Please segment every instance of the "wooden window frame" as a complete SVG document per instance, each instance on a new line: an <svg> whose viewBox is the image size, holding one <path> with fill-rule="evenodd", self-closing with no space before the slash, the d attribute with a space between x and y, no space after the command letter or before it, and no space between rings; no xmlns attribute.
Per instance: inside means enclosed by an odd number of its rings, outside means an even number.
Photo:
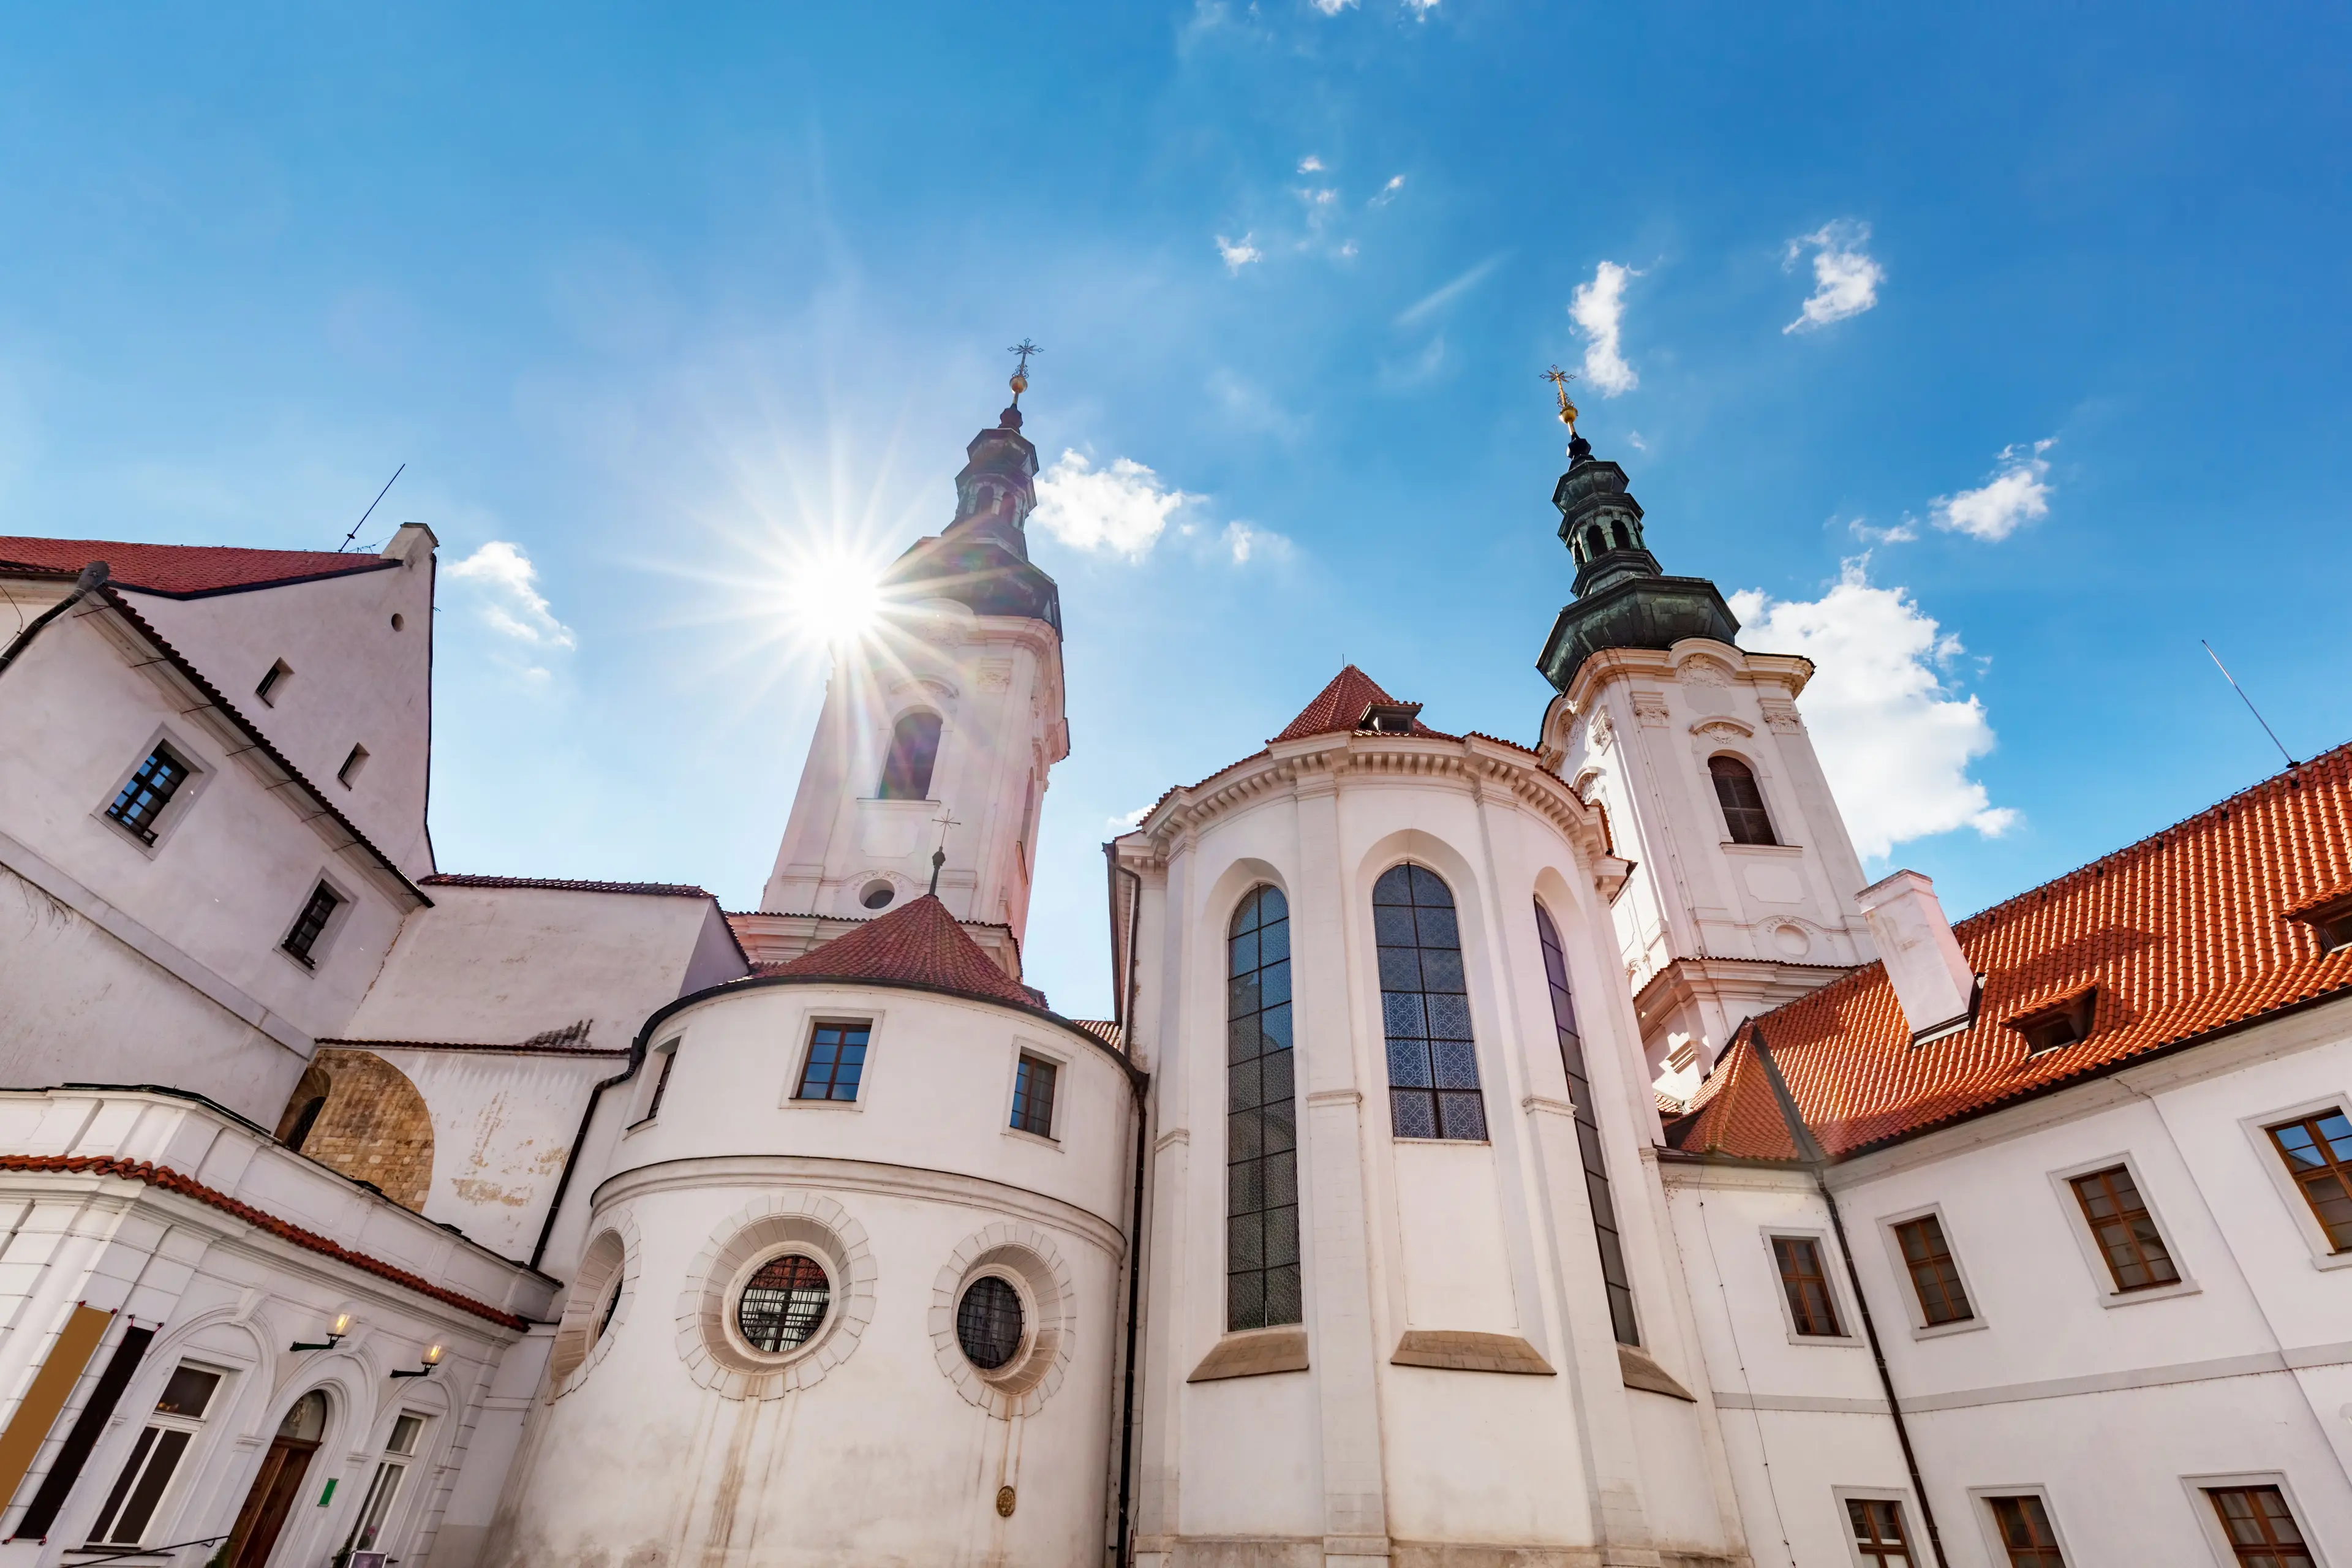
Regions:
<svg viewBox="0 0 2352 1568"><path fill-rule="evenodd" d="M2083 1161L2049 1173L2053 1193L2062 1208L2069 1233L2075 1238L2102 1306L2119 1307L2196 1293L2200 1289L2178 1239L2155 1199L2145 1171L2130 1152L2120 1150L2099 1158ZM2153 1223L2179 1276L2175 1282L2121 1289L2074 1182L2119 1166L2126 1170L2145 1209Z"/></svg>
<svg viewBox="0 0 2352 1568"><path fill-rule="evenodd" d="M788 1100L793 1104L849 1106L861 1102L866 1088L866 1069L872 1058L876 1019L863 1017L816 1016L804 1018L801 1033L803 1042L799 1068L788 1089ZM865 1037L857 1046L859 1056L853 1092L845 1098L831 1092L839 1086L840 1068L838 1048L822 1096L808 1093L820 1030L861 1031Z"/></svg>
<svg viewBox="0 0 2352 1568"><path fill-rule="evenodd" d="M1971 1488L1969 1494L1985 1535L1988 1561L1999 1568L2020 1568L2021 1560L2012 1554L1999 1517L1999 1503L2029 1498L2038 1502L2050 1531L2048 1551L2056 1552L2055 1568L2071 1568L2077 1561L2066 1542L2065 1533L2047 1489L2038 1484ZM2037 1556L2022 1560L2029 1566L2052 1561L2040 1555L2042 1549L2034 1547Z"/></svg>
<svg viewBox="0 0 2352 1568"><path fill-rule="evenodd" d="M1978 1331L1987 1327L1982 1300L1954 1241L1952 1221L1940 1204L1931 1204L1901 1211L1881 1217L1877 1222L1891 1269L1898 1284L1897 1295L1904 1300L1914 1340L1924 1340ZM1942 1234L1947 1255L1971 1315L1938 1323L1930 1321L1902 1239L1903 1227L1931 1218Z"/></svg>
<svg viewBox="0 0 2352 1568"><path fill-rule="evenodd" d="M143 1413L137 1418L130 1443L100 1494L98 1513L89 1521L84 1551L118 1551L141 1545L152 1535L170 1536L157 1521L174 1518L209 1458L204 1440L210 1418L226 1410L233 1398L234 1373L200 1357L176 1357L152 1390ZM100 1526L117 1526L122 1511L135 1500L138 1488L128 1484L135 1468L142 1478L152 1462L145 1434L157 1431L156 1446L164 1440L160 1433L179 1433L184 1440L171 1461L171 1469L146 1512L134 1537L128 1541L98 1534ZM202 1413L193 1417L162 1414L156 1409L169 1387L172 1377L184 1368L213 1375L215 1380Z"/></svg>
<svg viewBox="0 0 2352 1568"><path fill-rule="evenodd" d="M1782 847L1770 803L1766 798L1760 773L1752 759L1729 752L1716 752L1703 760L1709 784L1725 832L1725 844L1745 847ZM1715 771L1717 763L1731 763L1745 774L1748 784L1755 791L1756 805L1736 805L1724 798L1724 778ZM1742 837L1740 824L1734 820L1733 812L1760 816L1763 838Z"/></svg>
<svg viewBox="0 0 2352 1568"><path fill-rule="evenodd" d="M1934 1559L1925 1553L1925 1542L1918 1531L1918 1514L1909 1492L1898 1489L1874 1487L1836 1487L1832 1489L1835 1510L1835 1526L1855 1568L1882 1568L1889 1562L1902 1562L1908 1568L1926 1568ZM1898 1529L1902 1531L1902 1555L1895 1557L1871 1552L1856 1538L1849 1505L1854 1502L1892 1504L1897 1511Z"/></svg>
<svg viewBox="0 0 2352 1568"><path fill-rule="evenodd" d="M2324 1271L2352 1267L2352 1249L2336 1250L2303 1187L2291 1172L2271 1135L2271 1128L2336 1112L2352 1118L2352 1096L2336 1092L2327 1096L2273 1108L2265 1112L2240 1119L2252 1154L2277 1193L2289 1218L2309 1251L2312 1268Z"/></svg>
<svg viewBox="0 0 2352 1568"><path fill-rule="evenodd" d="M2100 987L2094 984L2005 1021L2005 1026L2022 1037L2028 1057L2037 1057L2088 1041L2095 1031Z"/></svg>
<svg viewBox="0 0 2352 1568"><path fill-rule="evenodd" d="M2352 945L2352 894L2342 894L2289 914L2287 918L2311 929L2323 953L2331 953Z"/></svg>
<svg viewBox="0 0 2352 1568"><path fill-rule="evenodd" d="M1028 1039L1015 1041L1014 1059L1001 1121L1005 1136L1032 1141L1057 1148L1061 1146L1072 1058ZM1023 1110L1022 1064L1034 1061L1054 1069L1054 1080L1047 1109L1046 1131L1036 1131L1017 1119Z"/></svg>
<svg viewBox="0 0 2352 1568"><path fill-rule="evenodd" d="M2301 1505L2284 1472L2270 1471L2185 1476L2180 1479L2190 1508L2200 1525L2218 1568L2239 1568L2244 1560L2230 1540L2212 1493L2265 1489L2276 1489L2305 1541L2303 1551L2311 1563L2324 1565L2326 1561L2315 1541L2308 1510Z"/></svg>
<svg viewBox="0 0 2352 1568"><path fill-rule="evenodd" d="M1803 1226L1767 1226L1759 1231L1775 1300L1779 1304L1789 1342L1793 1345L1852 1347L1861 1342L1853 1328L1857 1319L1851 1301L1839 1286L1831 1238L1826 1231ZM1801 1331L1794 1306L1790 1300L1788 1279L1782 1268L1779 1243L1783 1240L1811 1243L1822 1272L1822 1287L1837 1331L1832 1334L1808 1333Z"/></svg>

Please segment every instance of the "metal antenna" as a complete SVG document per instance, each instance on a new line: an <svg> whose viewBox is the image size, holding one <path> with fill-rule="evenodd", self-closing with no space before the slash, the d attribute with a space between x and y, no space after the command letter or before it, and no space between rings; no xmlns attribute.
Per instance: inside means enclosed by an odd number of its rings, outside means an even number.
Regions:
<svg viewBox="0 0 2352 1568"><path fill-rule="evenodd" d="M2200 637L2200 642L2226 679L2237 692L2286 761L2287 768L2292 769L2299 765L2260 713L2242 687L2237 683L2209 642Z"/></svg>
<svg viewBox="0 0 2352 1568"><path fill-rule="evenodd" d="M350 550L357 534L375 508L404 470L405 465L404 461L363 514L339 547L338 553Z"/></svg>

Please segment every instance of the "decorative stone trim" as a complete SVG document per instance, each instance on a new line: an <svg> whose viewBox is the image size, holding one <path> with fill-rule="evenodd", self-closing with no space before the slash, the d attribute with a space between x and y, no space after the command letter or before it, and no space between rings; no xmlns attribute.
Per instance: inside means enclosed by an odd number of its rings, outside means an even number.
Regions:
<svg viewBox="0 0 2352 1568"><path fill-rule="evenodd" d="M1411 1330L1403 1333L1390 1362L1395 1365L1532 1375L1557 1375L1554 1368L1523 1338L1513 1335L1459 1331Z"/></svg>
<svg viewBox="0 0 2352 1568"><path fill-rule="evenodd" d="M1618 1347L1622 1382L1627 1388L1653 1392L1686 1402L1696 1403L1696 1397L1652 1358L1639 1348L1620 1343Z"/></svg>
<svg viewBox="0 0 2352 1568"><path fill-rule="evenodd" d="M729 1399L770 1399L814 1384L853 1352L873 1314L877 1271L864 1228L833 1198L807 1191L782 1191L755 1200L725 1220L688 1266L674 1314L677 1349L692 1379ZM832 1292L825 1320L808 1342L783 1355L766 1355L744 1342L734 1324L734 1302L744 1280L769 1258L788 1251L813 1257L826 1270Z"/></svg>
<svg viewBox="0 0 2352 1568"><path fill-rule="evenodd" d="M1307 1337L1303 1325L1286 1325L1267 1329L1230 1332L1222 1337L1188 1377L1188 1384L1307 1370Z"/></svg>
<svg viewBox="0 0 2352 1568"><path fill-rule="evenodd" d="M583 1253L557 1328L550 1361L551 1403L577 1388L604 1359L628 1320L636 1293L642 1251L641 1237L632 1213L625 1208L594 1218L595 1234ZM595 1316L617 1273L620 1294L609 1322L599 1334Z"/></svg>
<svg viewBox="0 0 2352 1568"><path fill-rule="evenodd" d="M1076 1292L1071 1274L1049 1233L1017 1222L997 1222L961 1244L936 1278L929 1321L938 1365L966 1401L1000 1418L1033 1415L1061 1385L1073 1353L1076 1335ZM957 1308L967 1287L984 1275L1004 1279L1021 1298L1025 1321L1024 1345L1003 1367L989 1372L977 1367L964 1355L956 1331Z"/></svg>

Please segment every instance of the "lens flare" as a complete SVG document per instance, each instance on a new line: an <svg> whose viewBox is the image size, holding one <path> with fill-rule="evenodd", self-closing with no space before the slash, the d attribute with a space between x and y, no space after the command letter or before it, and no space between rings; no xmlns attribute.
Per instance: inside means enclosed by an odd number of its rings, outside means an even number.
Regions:
<svg viewBox="0 0 2352 1568"><path fill-rule="evenodd" d="M793 562L786 569L785 595L791 635L808 643L836 647L859 641L877 629L884 601L876 564L846 550L824 550Z"/></svg>

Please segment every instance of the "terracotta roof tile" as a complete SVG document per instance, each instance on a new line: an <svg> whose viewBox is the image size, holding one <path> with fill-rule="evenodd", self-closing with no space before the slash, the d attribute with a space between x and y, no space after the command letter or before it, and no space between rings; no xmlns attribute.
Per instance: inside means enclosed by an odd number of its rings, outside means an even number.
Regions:
<svg viewBox="0 0 2352 1568"><path fill-rule="evenodd" d="M526 889L703 899L715 899L715 895L696 885L525 878L467 874L434 874L419 879L423 885L483 889Z"/></svg>
<svg viewBox="0 0 2352 1568"><path fill-rule="evenodd" d="M0 573L11 566L28 567L43 574L74 575L91 561L106 561L110 583L121 587L182 598L238 591L388 568L399 564L395 560L373 554L0 536Z"/></svg>
<svg viewBox="0 0 2352 1568"><path fill-rule="evenodd" d="M898 982L1031 1009L1043 1007L1039 994L1012 980L971 938L936 896L927 894L784 963L758 965L760 974L847 981Z"/></svg>
<svg viewBox="0 0 2352 1568"><path fill-rule="evenodd" d="M1115 1051L1123 1051L1122 1032L1117 1021L1109 1020L1073 1019L1072 1023L1080 1029L1092 1036Z"/></svg>
<svg viewBox="0 0 2352 1568"><path fill-rule="evenodd" d="M1346 666L1269 744L1328 733L1354 731L1372 704L1394 705L1397 701L1353 664ZM1450 738L1414 720L1411 733L1441 738Z"/></svg>
<svg viewBox="0 0 2352 1568"><path fill-rule="evenodd" d="M1986 976L1978 1021L1967 1030L1916 1048L1882 964L1865 965L1755 1022L1815 1136L1833 1157L1897 1140L2293 1006L2352 994L2352 948L2324 953L2313 928L2289 917L2352 892L2352 745L2280 774L2158 834L1958 923L1954 932L1972 967ZM1680 1146L1758 1158L1795 1157L1768 1082L1743 1032L1693 1101L1698 1113ZM2089 1037L2032 1058L2012 1022L2094 985L2098 990Z"/></svg>
<svg viewBox="0 0 2352 1568"><path fill-rule="evenodd" d="M310 1251L332 1258L494 1323L518 1331L530 1327L528 1319L433 1284L415 1273L352 1249L234 1198L169 1168L115 1157L0 1155L0 1170L86 1173L131 1180L184 1195Z"/></svg>

